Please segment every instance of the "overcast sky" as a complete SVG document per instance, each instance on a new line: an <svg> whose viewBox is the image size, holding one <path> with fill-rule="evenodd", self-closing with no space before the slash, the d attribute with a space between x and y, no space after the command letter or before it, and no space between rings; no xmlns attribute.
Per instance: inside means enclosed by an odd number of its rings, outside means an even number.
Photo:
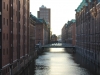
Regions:
<svg viewBox="0 0 100 75"><path fill-rule="evenodd" d="M37 11L40 9L38 8L42 6L43 5L47 7L45 8L50 8L51 10L51 27L52 33L57 35L61 34L61 30L65 23L67 23L68 20L75 19L75 9L77 9L77 8L82 1L83 0L30 0L30 13L31 11L33 15L37 17Z"/></svg>

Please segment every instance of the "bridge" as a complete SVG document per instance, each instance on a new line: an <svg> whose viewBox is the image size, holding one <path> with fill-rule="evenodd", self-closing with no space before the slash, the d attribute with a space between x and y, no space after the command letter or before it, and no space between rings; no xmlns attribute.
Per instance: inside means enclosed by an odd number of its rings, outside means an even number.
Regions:
<svg viewBox="0 0 100 75"><path fill-rule="evenodd" d="M63 43L53 43L51 44L43 45L42 48L74 48L76 47L69 44Z"/></svg>

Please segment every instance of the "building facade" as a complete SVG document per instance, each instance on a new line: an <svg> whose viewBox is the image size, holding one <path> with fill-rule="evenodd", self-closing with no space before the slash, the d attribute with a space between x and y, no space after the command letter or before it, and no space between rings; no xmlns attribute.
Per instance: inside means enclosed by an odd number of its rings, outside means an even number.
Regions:
<svg viewBox="0 0 100 75"><path fill-rule="evenodd" d="M37 13L38 18L43 19L44 19L49 26L49 36L48 37L50 43L50 38L51 34L50 36L51 30L51 12L50 8L46 8L43 4L39 9L39 11Z"/></svg>
<svg viewBox="0 0 100 75"><path fill-rule="evenodd" d="M76 45L76 22L73 18L70 22L69 20L68 23L66 25L66 43L70 44L74 46Z"/></svg>
<svg viewBox="0 0 100 75"><path fill-rule="evenodd" d="M39 44L43 45L48 44L49 40L48 38L49 34L49 29L48 25L45 21L44 19L39 19L37 18L36 26L35 31L36 32L35 35L36 39L35 40L35 44Z"/></svg>
<svg viewBox="0 0 100 75"><path fill-rule="evenodd" d="M89 59L91 61L99 66L100 66L100 28L99 30L100 26L100 0L83 0L76 10L76 44L77 50L76 48L77 52L78 52L82 55Z"/></svg>
<svg viewBox="0 0 100 75"><path fill-rule="evenodd" d="M67 42L66 41L66 35L67 37L66 32L66 24L65 24L62 29L61 32L61 38L63 43Z"/></svg>
<svg viewBox="0 0 100 75"><path fill-rule="evenodd" d="M26 63L28 62L28 59L27 59L29 55L28 56L29 50L29 0L0 0L0 41L1 39L0 44L0 74L3 75L12 75L14 74L22 68L25 64Z"/></svg>
<svg viewBox="0 0 100 75"><path fill-rule="evenodd" d="M38 15L37 14L38 18L43 19L50 25L51 21L51 17L50 19L51 15L50 12L51 14L51 12L49 8L46 8L43 4L39 9L38 13L37 11Z"/></svg>
<svg viewBox="0 0 100 75"><path fill-rule="evenodd" d="M54 33L51 37L51 43L56 43L57 41L57 37Z"/></svg>
<svg viewBox="0 0 100 75"><path fill-rule="evenodd" d="M35 27L36 21L36 17L34 16L30 13L30 51L29 52L31 53L29 53L31 57L31 59L35 57L36 57L37 53L36 55L35 46Z"/></svg>

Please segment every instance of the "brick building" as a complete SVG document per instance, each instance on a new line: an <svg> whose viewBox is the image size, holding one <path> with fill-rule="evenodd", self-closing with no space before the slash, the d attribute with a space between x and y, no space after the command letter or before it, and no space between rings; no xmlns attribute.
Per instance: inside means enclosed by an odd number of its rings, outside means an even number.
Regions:
<svg viewBox="0 0 100 75"><path fill-rule="evenodd" d="M61 36L62 42L66 42L66 24L65 24L62 29L61 34Z"/></svg>
<svg viewBox="0 0 100 75"><path fill-rule="evenodd" d="M79 53L87 58L94 63L100 66L100 28L99 30L100 26L100 0L83 0L76 10L76 36L77 34L76 39L77 42L76 43L77 48L77 52L79 52Z"/></svg>
<svg viewBox="0 0 100 75"><path fill-rule="evenodd" d="M54 33L51 37L51 43L53 43L57 42L57 37Z"/></svg>
<svg viewBox="0 0 100 75"><path fill-rule="evenodd" d="M37 18L36 26L35 31L36 32L35 35L36 39L35 40L35 44L41 43L41 45L43 45L48 44L49 40L48 35L49 37L49 29L48 24L44 21L46 20Z"/></svg>
<svg viewBox="0 0 100 75"><path fill-rule="evenodd" d="M28 61L27 57L28 59L29 47L29 0L0 0L0 74L3 75L13 75L22 68L25 64L25 63L29 62Z"/></svg>
<svg viewBox="0 0 100 75"><path fill-rule="evenodd" d="M50 8L46 8L43 4L39 9L39 11L37 11L37 17L41 19L44 19L48 25L49 29L49 36L48 37L50 43L50 39L51 33L50 35L51 31L51 9Z"/></svg>
<svg viewBox="0 0 100 75"><path fill-rule="evenodd" d="M36 54L35 49L35 28L36 20L37 18L30 13L30 54L31 58L35 57Z"/></svg>
<svg viewBox="0 0 100 75"><path fill-rule="evenodd" d="M68 23L66 25L66 43L74 45L76 44L76 22L73 18L70 22L69 20Z"/></svg>

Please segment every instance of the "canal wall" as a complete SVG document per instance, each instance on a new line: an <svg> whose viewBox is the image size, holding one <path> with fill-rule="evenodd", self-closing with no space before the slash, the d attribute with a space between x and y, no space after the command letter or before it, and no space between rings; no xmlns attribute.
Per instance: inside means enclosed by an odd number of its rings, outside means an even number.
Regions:
<svg viewBox="0 0 100 75"><path fill-rule="evenodd" d="M25 71L29 65L30 65L32 61L36 59L43 51L42 47L41 49L38 49L30 53L30 56L29 56L25 58L24 58L22 63L18 62L17 65L18 66L14 69L13 70L11 75L22 75L20 74L24 72L22 71ZM27 75L26 73L25 75Z"/></svg>
<svg viewBox="0 0 100 75"><path fill-rule="evenodd" d="M96 50L96 53L94 49L94 51L89 51L91 50L84 49L80 47L76 47L76 52L78 53L90 61L96 65L100 67L100 52L97 52Z"/></svg>
<svg viewBox="0 0 100 75"><path fill-rule="evenodd" d="M20 75L30 64L33 60L37 58L37 52L35 51L30 54L32 55L26 55L26 56L19 59L15 61L9 66L10 68L9 73L6 75ZM3 70L2 72L1 70L1 74L0 75L5 75Z"/></svg>

